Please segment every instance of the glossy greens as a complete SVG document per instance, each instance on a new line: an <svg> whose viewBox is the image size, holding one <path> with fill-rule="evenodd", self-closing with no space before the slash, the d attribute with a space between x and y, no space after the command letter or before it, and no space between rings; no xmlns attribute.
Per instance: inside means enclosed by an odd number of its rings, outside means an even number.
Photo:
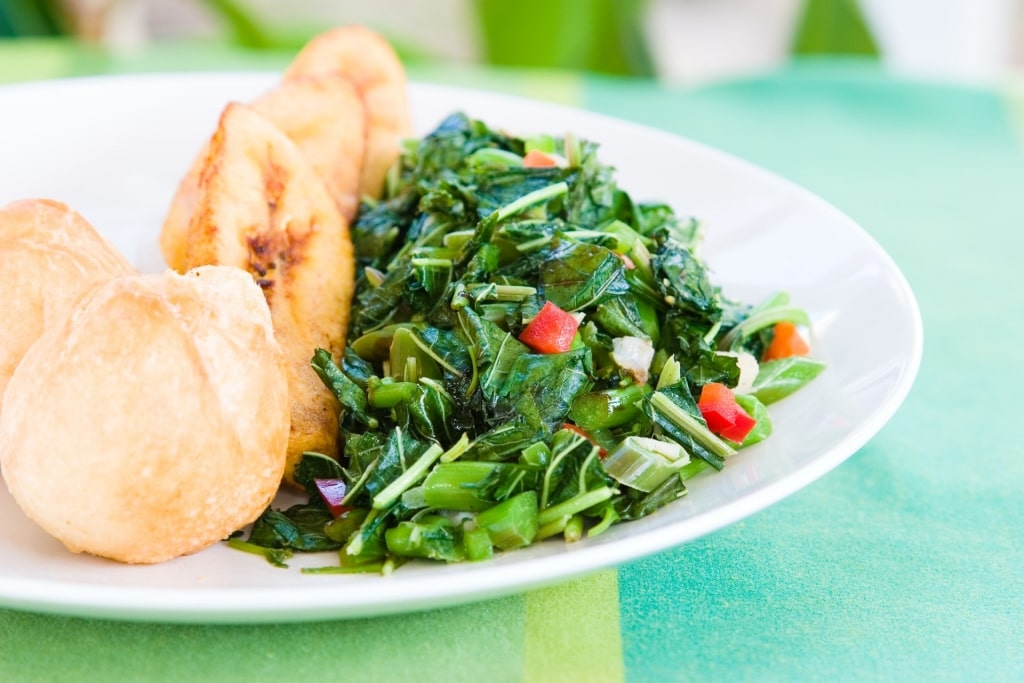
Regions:
<svg viewBox="0 0 1024 683"><path fill-rule="evenodd" d="M824 365L809 359L776 360L754 379L745 357L760 355L771 335L769 324L783 319L807 326L807 314L777 294L754 308L723 297L700 254L701 222L677 215L667 205L639 203L615 184L613 168L599 162L596 144L573 136L516 138L456 113L423 139L411 141L387 179L383 200L364 202L352 231L359 271L349 330L349 347L342 359L316 349L311 364L340 404L340 454L307 455L294 475L310 494L309 502L286 510L267 510L241 549L265 548L268 559L280 565L291 550L336 550L340 565L317 571L388 571L411 557L445 561L479 560L556 535L571 540L604 532L612 523L644 516L686 493L685 481L705 469L721 469L737 449L769 436L772 426L765 406L810 381ZM743 444L730 443L710 432L694 399L707 381L746 387L739 400L759 423ZM537 353L518 337L547 302L578 317L581 324L566 352ZM316 494L315 478L343 478L347 492L337 519ZM558 164L534 169L522 157L534 148L552 155Z"/></svg>

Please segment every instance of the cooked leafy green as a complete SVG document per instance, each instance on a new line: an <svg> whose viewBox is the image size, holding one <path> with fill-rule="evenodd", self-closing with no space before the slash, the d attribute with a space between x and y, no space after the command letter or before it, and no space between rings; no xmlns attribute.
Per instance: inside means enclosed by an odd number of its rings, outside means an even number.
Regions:
<svg viewBox="0 0 1024 683"><path fill-rule="evenodd" d="M315 349L311 366L339 401L342 452L306 455L294 473L311 500L286 510L267 509L240 547L281 565L291 551L339 550L339 565L314 572L389 571L411 557L445 561L489 558L495 551L517 548L558 534L569 540L602 533L610 524L647 515L687 492L683 482L705 469L721 469L736 451L771 434L767 405L816 377L823 365L807 358L765 362L749 390L739 391L738 406L757 422L740 445L709 430L696 399L702 387L713 381L728 387L751 386L743 355L760 356L771 339L771 325L783 320L808 325L807 313L790 305L787 295L772 296L757 307L727 300L698 252L703 225L665 205L637 202L616 185L613 168L599 162L595 143L569 135L525 140L492 129L459 113L446 118L430 135L409 143L390 174L381 200L365 202L351 230L359 271L349 326L349 346L341 359ZM554 303L566 324L565 345L555 350L537 345L525 332ZM318 498L316 479L341 479L346 485L340 512ZM527 149L544 149L554 154L554 165L532 167L523 163Z"/></svg>

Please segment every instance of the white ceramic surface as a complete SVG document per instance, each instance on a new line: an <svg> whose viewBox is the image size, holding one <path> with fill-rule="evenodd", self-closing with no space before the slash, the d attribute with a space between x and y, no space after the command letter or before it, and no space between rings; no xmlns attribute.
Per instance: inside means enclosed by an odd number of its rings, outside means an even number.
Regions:
<svg viewBox="0 0 1024 683"><path fill-rule="evenodd" d="M332 564L332 556L297 557L287 571L221 545L157 566L129 566L70 553L25 518L4 488L0 486L0 606L70 614L145 620L196 622L278 621L352 617L422 609L497 596L557 582L682 544L747 516L799 490L848 458L880 429L905 398L919 367L922 344L921 318L911 290L895 264L862 229L826 203L787 182L725 154L663 132L564 107L463 89L413 84L412 102L417 129L424 133L456 108L518 133L571 131L602 143L603 158L618 167L620 184L640 199L667 199L677 210L707 219L706 256L726 294L752 301L785 288L812 316L815 354L828 363L828 370L806 389L772 407L776 429L770 440L736 455L722 472L693 480L688 495L651 516L578 543L546 542L475 565L409 564L390 576L301 575L298 567ZM76 208L143 270L162 269L155 238L176 183L229 99L247 99L271 86L271 74L209 74L102 78L32 84L0 88L0 203L34 195L59 199ZM885 328L884 342L872 331Z"/></svg>

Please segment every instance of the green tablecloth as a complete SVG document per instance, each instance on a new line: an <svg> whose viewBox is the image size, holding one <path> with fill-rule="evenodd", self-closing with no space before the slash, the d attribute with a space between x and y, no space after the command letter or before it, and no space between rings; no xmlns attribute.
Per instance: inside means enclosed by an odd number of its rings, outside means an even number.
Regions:
<svg viewBox="0 0 1024 683"><path fill-rule="evenodd" d="M801 62L771 75L697 90L667 89L650 82L446 68L412 68L414 78L502 89L565 101L696 138L756 162L819 193L862 224L896 259L918 295L925 326L925 355L917 384L902 409L875 439L834 472L791 497L747 520L685 546L565 585L474 605L385 618L279 625L201 626L120 623L0 610L0 681L327 680L503 681L806 680L1024 680L1024 466L1016 401L1024 374L1024 287L1018 282L1024 240L1024 112L1006 92L895 80L870 63ZM280 67L284 58L174 48L126 58L85 55L60 45L0 45L0 78L6 81L86 73L209 67Z"/></svg>

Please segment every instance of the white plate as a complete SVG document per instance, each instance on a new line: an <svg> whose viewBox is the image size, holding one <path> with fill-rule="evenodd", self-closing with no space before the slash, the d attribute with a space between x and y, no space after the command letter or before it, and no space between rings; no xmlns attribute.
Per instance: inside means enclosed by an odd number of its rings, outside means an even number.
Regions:
<svg viewBox="0 0 1024 683"><path fill-rule="evenodd" d="M754 302L774 290L786 289L814 318L815 354L828 363L828 370L806 389L772 407L777 431L769 440L734 457L723 472L693 480L689 495L649 517L572 545L550 541L479 564L402 566L393 576L302 575L297 567L332 564L331 556L298 557L286 571L222 545L157 566L129 566L69 553L25 518L3 486L0 491L0 605L59 613L132 619L195 622L274 621L353 617L428 608L491 597L549 584L676 546L739 520L799 490L846 459L878 431L904 400L919 367L922 344L921 320L913 294L895 264L865 232L837 210L802 189L730 156L663 132L569 108L469 90L413 84L412 103L417 130L424 133L455 109L518 133L570 131L602 143L602 158L618 167L620 184L640 199L666 199L679 211L707 219L706 257L727 294ZM104 78L31 84L0 89L0 203L34 195L59 199L76 208L143 270L162 270L155 238L175 185L229 99L247 100L271 86L273 74L209 74Z"/></svg>

